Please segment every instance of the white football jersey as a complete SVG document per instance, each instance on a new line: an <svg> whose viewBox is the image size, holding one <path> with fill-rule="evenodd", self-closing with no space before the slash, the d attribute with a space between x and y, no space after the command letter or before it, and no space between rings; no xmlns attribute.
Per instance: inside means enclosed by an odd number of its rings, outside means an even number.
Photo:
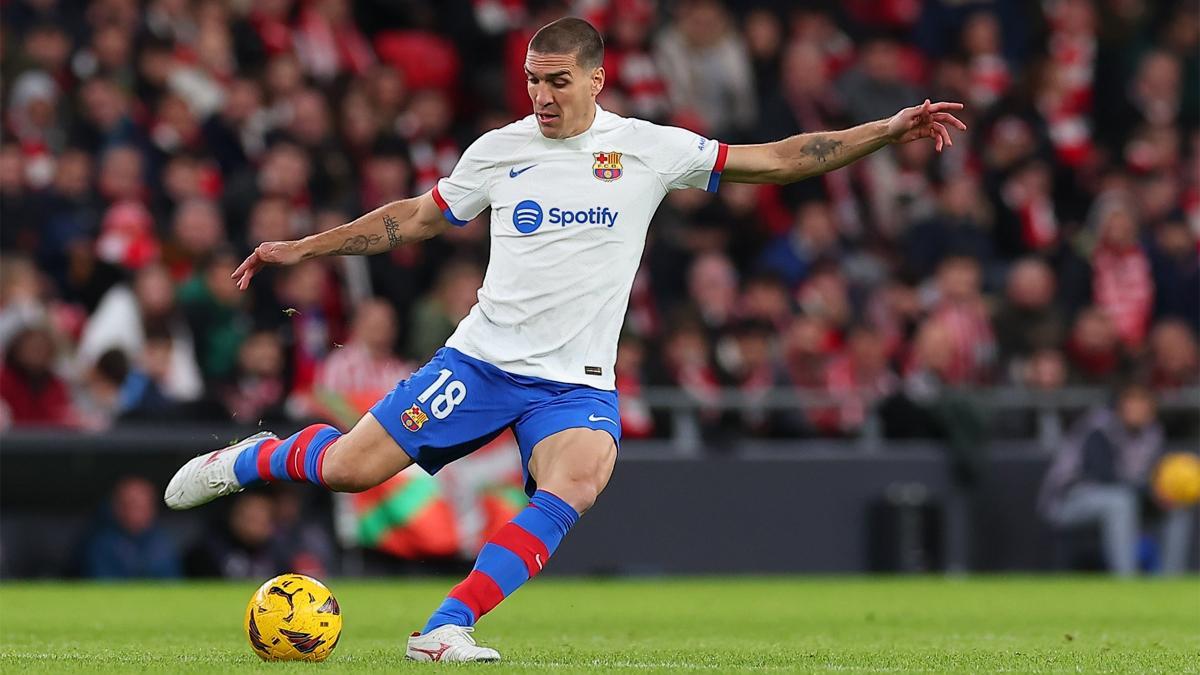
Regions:
<svg viewBox="0 0 1200 675"><path fill-rule="evenodd" d="M482 136L467 149L450 176L439 181L432 195L450 222L463 226L490 205L490 260L477 303L448 340L446 345L511 373L614 390L614 367L618 339L635 274L640 263L650 219L669 190L686 188L717 189L728 147L686 130L615 115L597 107L595 121L586 132L567 139L544 138L533 115Z"/></svg>

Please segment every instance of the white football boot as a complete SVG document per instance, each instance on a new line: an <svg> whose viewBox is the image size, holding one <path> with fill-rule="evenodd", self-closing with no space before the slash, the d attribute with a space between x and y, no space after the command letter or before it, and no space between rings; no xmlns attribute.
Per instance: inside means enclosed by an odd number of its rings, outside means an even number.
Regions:
<svg viewBox="0 0 1200 675"><path fill-rule="evenodd" d="M168 507L175 510L189 509L216 499L242 490L234 471L234 463L240 452L248 446L268 438L277 438L273 433L264 431L255 434L230 446L196 456L181 467L170 481L165 491L164 500Z"/></svg>
<svg viewBox="0 0 1200 675"><path fill-rule="evenodd" d="M432 662L498 662L501 658L499 653L494 649L478 646L470 634L475 628L450 625L443 625L425 634L413 633L408 640L406 658L410 660Z"/></svg>

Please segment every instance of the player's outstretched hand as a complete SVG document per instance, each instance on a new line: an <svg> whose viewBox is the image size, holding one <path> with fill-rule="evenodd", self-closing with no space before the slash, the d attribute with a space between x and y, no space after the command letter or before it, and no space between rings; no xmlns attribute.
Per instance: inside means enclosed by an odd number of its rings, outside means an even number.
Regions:
<svg viewBox="0 0 1200 675"><path fill-rule="evenodd" d="M932 138L935 143L935 149L940 153L944 147L952 146L953 142L947 127L952 126L960 130L966 130L966 125L949 112L963 110L963 104L956 102L941 102L933 103L927 98L923 104L903 109L888 120L888 134L893 143L905 143L924 138Z"/></svg>
<svg viewBox="0 0 1200 675"><path fill-rule="evenodd" d="M231 276L239 290L245 290L248 286L253 275L266 265L291 265L299 262L304 258L296 242L288 241L281 242L265 242L259 245L238 267Z"/></svg>

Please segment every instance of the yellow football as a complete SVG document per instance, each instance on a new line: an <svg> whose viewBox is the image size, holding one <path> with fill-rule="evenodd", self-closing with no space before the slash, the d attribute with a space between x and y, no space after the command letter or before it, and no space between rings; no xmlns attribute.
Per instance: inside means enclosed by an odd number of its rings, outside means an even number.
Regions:
<svg viewBox="0 0 1200 675"><path fill-rule="evenodd" d="M342 627L342 618L339 604L327 587L315 579L300 574L285 574L267 581L254 593L246 609L245 630L252 649L261 658L268 661L324 661L337 645Z"/></svg>
<svg viewBox="0 0 1200 675"><path fill-rule="evenodd" d="M1200 457L1186 452L1174 452L1166 455L1160 460L1155 470L1152 484L1154 492L1160 499L1176 505L1191 505L1200 501Z"/></svg>

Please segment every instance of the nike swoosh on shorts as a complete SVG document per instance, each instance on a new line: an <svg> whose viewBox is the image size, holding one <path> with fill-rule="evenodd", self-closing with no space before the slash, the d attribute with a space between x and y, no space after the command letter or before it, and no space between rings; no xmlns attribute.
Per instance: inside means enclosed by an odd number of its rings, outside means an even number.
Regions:
<svg viewBox="0 0 1200 675"><path fill-rule="evenodd" d="M615 425L616 421L612 419L607 417L597 416L593 414L589 414L588 421L591 422L606 421Z"/></svg>

